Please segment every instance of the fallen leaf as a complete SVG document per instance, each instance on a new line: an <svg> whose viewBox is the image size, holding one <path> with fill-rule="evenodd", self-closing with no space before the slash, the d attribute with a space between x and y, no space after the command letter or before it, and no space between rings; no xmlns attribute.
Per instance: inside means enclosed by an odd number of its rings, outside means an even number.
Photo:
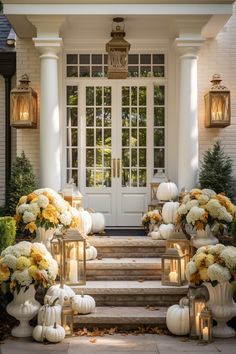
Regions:
<svg viewBox="0 0 236 354"><path fill-rule="evenodd" d="M179 340L182 342L188 342L189 340L189 338L188 337L184 337Z"/></svg>
<svg viewBox="0 0 236 354"><path fill-rule="evenodd" d="M139 282L141 283L144 282L144 278L139 278L138 281Z"/></svg>
<svg viewBox="0 0 236 354"><path fill-rule="evenodd" d="M96 343L97 339L95 337L94 339L90 339L90 342L94 344Z"/></svg>
<svg viewBox="0 0 236 354"><path fill-rule="evenodd" d="M132 262L136 262L136 260L132 260Z"/></svg>
<svg viewBox="0 0 236 354"><path fill-rule="evenodd" d="M134 238L132 237L128 237L128 240L132 240Z"/></svg>
<svg viewBox="0 0 236 354"><path fill-rule="evenodd" d="M152 311L156 311L160 309L159 307L154 307L151 306L147 307L147 310Z"/></svg>
<svg viewBox="0 0 236 354"><path fill-rule="evenodd" d="M108 331L109 336L110 335L114 335L117 331L117 327L112 327L114 328L110 328Z"/></svg>
<svg viewBox="0 0 236 354"><path fill-rule="evenodd" d="M98 256L97 258L98 260L102 260L104 258L102 256Z"/></svg>

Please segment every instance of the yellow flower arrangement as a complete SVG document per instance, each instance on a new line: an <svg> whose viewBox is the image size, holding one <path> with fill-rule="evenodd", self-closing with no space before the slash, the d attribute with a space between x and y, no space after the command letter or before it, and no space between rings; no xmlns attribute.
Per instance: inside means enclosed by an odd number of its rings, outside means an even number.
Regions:
<svg viewBox="0 0 236 354"><path fill-rule="evenodd" d="M21 270L26 269L24 268L29 268L31 264L31 263L30 259L24 256L20 256L17 260L16 265L16 269Z"/></svg>

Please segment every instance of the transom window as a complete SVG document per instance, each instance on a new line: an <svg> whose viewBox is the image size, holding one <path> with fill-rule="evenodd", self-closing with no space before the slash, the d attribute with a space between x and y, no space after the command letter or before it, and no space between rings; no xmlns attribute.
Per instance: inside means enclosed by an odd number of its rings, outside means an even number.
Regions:
<svg viewBox="0 0 236 354"><path fill-rule="evenodd" d="M66 77L79 77L83 78L88 77L106 77L107 75L108 63L107 54L67 54L66 59ZM165 55L160 53L154 54L129 54L128 59L128 73L129 77L158 77L162 78L165 77Z"/></svg>

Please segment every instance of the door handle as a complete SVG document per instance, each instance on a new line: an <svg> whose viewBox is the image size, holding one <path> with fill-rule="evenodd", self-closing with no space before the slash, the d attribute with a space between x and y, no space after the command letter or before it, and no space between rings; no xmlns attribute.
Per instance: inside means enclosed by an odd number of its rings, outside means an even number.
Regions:
<svg viewBox="0 0 236 354"><path fill-rule="evenodd" d="M120 172L121 164L121 160L119 157L117 160L117 177L120 178Z"/></svg>
<svg viewBox="0 0 236 354"><path fill-rule="evenodd" d="M116 176L116 160L114 157L112 160L112 166L113 174L113 178L117 177Z"/></svg>

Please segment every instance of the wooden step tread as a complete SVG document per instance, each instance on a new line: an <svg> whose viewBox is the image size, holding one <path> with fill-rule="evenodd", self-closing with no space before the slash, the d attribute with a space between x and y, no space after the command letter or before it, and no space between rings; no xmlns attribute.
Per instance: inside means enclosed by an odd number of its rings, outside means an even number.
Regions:
<svg viewBox="0 0 236 354"><path fill-rule="evenodd" d="M129 247L151 247L149 246L156 247L165 247L167 241L163 240L154 240L147 236L88 236L88 242L96 247L120 247L124 246Z"/></svg>
<svg viewBox="0 0 236 354"><path fill-rule="evenodd" d="M106 270L117 269L152 269L154 270L161 269L161 259L159 258L101 258L103 259L98 259L87 261L86 265L86 269L89 270L108 269Z"/></svg>

